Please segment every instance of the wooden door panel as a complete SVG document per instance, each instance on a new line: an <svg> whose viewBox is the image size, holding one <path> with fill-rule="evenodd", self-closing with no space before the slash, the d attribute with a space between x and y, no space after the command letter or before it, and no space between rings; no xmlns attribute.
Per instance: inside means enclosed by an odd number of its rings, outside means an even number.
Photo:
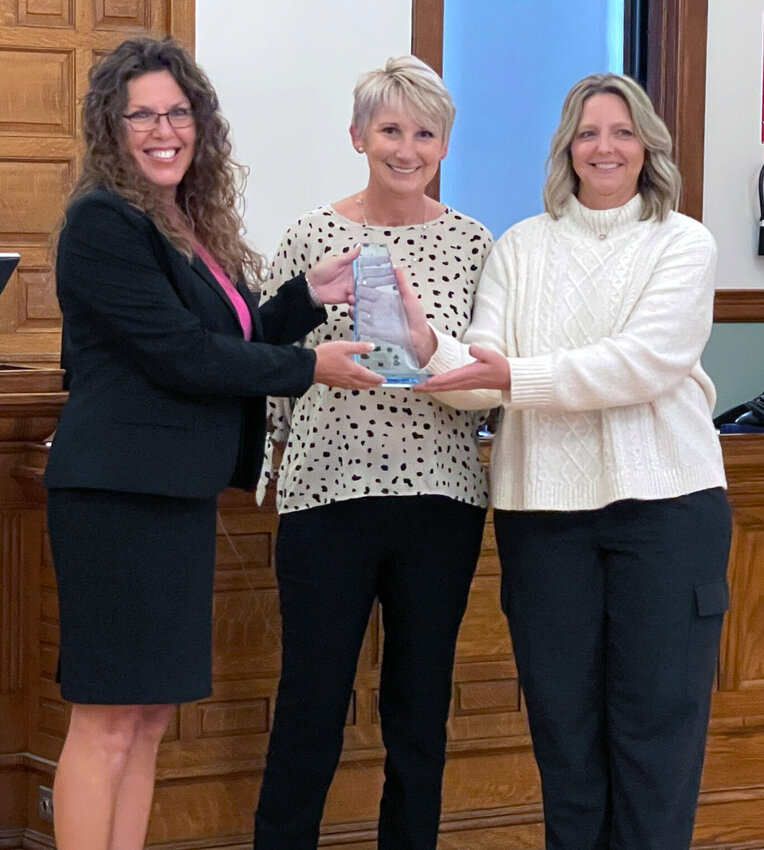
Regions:
<svg viewBox="0 0 764 850"><path fill-rule="evenodd" d="M125 29L132 32L148 32L151 27L150 14L150 6L159 4L149 4L148 0L95 0L94 28L99 29L111 30L120 29Z"/></svg>
<svg viewBox="0 0 764 850"><path fill-rule="evenodd" d="M17 0L17 20L19 25L30 27L74 27L74 0Z"/></svg>
<svg viewBox="0 0 764 850"><path fill-rule="evenodd" d="M5 244L46 246L51 232L59 218L65 200L73 184L75 166L73 157L63 159L40 156L22 158L4 157L0 159L0 192L2 196L2 230L0 236Z"/></svg>
<svg viewBox="0 0 764 850"><path fill-rule="evenodd" d="M740 507L735 514L735 530L733 536L729 580L733 590L733 603L729 612L722 646L721 689L726 691L745 690L759 690L764 711L764 599L764 573L761 568L764 551L764 507Z"/></svg>
<svg viewBox="0 0 764 850"><path fill-rule="evenodd" d="M0 135L61 136L74 137L73 79L75 56L72 50L40 50L0 49L0 101L4 105L0 120Z"/></svg>

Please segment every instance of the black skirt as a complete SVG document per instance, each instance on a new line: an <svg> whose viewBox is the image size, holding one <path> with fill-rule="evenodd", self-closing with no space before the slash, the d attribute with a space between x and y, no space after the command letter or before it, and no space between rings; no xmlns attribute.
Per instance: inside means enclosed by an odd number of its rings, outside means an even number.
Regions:
<svg viewBox="0 0 764 850"><path fill-rule="evenodd" d="M177 703L205 698L211 690L211 616L215 545L216 498L190 499L86 489L51 489L48 493L48 528L58 587L60 626L59 674L63 698L77 703L130 704Z"/></svg>

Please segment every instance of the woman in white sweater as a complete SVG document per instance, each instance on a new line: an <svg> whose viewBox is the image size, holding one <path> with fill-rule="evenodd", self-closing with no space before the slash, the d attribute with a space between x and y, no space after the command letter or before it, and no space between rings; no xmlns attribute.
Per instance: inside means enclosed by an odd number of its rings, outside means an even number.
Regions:
<svg viewBox="0 0 764 850"><path fill-rule="evenodd" d="M482 274L466 345L427 327L412 298L407 299L420 359L437 375L420 388L459 407L503 407L491 460L491 494L503 573L501 601L509 623L542 783L548 849L560 850L679 850L690 846L722 616L727 606L726 564L731 531L720 446L710 418L716 392L698 361L712 324L715 253L713 238L700 223L673 211L681 181L670 156L671 139L644 92L629 77L596 74L583 79L569 92L552 142L544 195L546 212L513 226L496 242Z"/></svg>

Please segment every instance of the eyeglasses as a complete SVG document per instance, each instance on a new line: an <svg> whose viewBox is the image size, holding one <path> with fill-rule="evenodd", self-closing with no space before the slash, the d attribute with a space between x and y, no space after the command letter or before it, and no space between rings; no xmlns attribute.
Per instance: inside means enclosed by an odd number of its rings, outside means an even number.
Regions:
<svg viewBox="0 0 764 850"><path fill-rule="evenodd" d="M166 117L171 128L180 129L191 126L194 121L193 111L191 107L175 107L167 112L161 113L144 109L138 110L128 115L123 115L133 129L137 131L149 131L157 127L161 118Z"/></svg>

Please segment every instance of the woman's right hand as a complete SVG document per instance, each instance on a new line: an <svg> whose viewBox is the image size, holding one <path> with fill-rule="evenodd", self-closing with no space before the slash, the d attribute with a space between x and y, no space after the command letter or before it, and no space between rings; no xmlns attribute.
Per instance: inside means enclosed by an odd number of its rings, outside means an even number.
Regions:
<svg viewBox="0 0 764 850"><path fill-rule="evenodd" d="M377 374L355 362L351 356L355 354L366 354L374 350L374 344L366 342L332 341L320 344L315 348L316 360L313 381L332 387L338 387L346 389L371 389L385 382L383 376Z"/></svg>
<svg viewBox="0 0 764 850"><path fill-rule="evenodd" d="M415 392L432 393L481 389L496 389L509 392L511 384L511 373L509 363L505 356L497 352L474 345L470 345L468 354L475 360L463 366L431 377L413 388Z"/></svg>
<svg viewBox="0 0 764 850"><path fill-rule="evenodd" d="M408 283L402 270L396 266L395 271L397 286L408 325L411 340L420 368L428 363L434 354L437 347L437 337L428 323L422 302L414 290Z"/></svg>

